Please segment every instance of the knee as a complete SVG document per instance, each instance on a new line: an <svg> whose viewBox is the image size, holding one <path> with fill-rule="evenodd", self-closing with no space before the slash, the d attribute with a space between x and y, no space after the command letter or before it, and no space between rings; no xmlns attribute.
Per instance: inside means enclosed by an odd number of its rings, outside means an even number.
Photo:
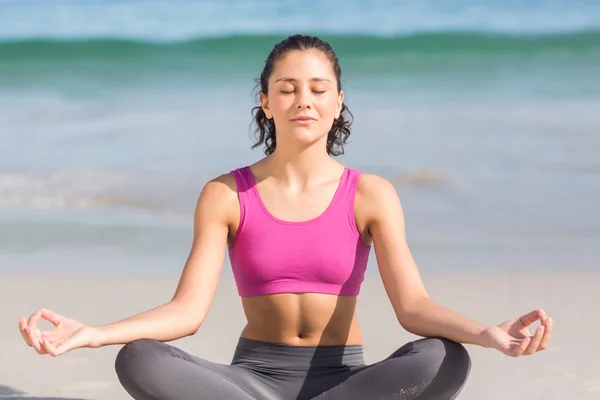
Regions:
<svg viewBox="0 0 600 400"><path fill-rule="evenodd" d="M157 357L160 353L161 348L165 344L158 341L149 339L140 339L131 342L122 347L118 353L115 362L115 370L119 379L125 386L138 381L152 379L150 375L155 368L151 368L157 362Z"/></svg>
<svg viewBox="0 0 600 400"><path fill-rule="evenodd" d="M466 368L470 366L471 361L468 352L465 347L461 344L446 338L430 338L431 351L436 357L440 359L440 362L447 362L453 366Z"/></svg>
<svg viewBox="0 0 600 400"><path fill-rule="evenodd" d="M471 359L469 354L465 347L461 344L445 338L428 338L417 341L417 351L422 354L427 360L426 364L431 367L433 376L441 377L445 377L444 380L466 381L471 368Z"/></svg>

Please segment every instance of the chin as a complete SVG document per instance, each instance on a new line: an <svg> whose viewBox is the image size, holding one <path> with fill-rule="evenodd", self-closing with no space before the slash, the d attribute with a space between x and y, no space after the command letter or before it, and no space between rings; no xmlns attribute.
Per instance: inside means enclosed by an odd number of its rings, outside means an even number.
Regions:
<svg viewBox="0 0 600 400"><path fill-rule="evenodd" d="M295 141L304 145L311 145L318 142L326 137L326 135L318 135L313 132L309 129L303 128L299 128L301 129L296 129L292 132L292 136Z"/></svg>

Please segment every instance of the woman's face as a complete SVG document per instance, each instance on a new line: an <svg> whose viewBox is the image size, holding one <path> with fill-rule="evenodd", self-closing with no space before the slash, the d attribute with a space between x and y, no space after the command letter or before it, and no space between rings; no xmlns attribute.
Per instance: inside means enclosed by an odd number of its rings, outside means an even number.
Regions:
<svg viewBox="0 0 600 400"><path fill-rule="evenodd" d="M299 145L306 147L320 141L326 142L327 135L332 126L334 119L339 117L343 101L343 91L338 93L337 82L331 63L325 54L315 49L301 51L295 50L287 52L284 57L277 61L268 83L268 95L261 94L261 103L267 118L273 118L276 128L277 141L278 145L292 141Z"/></svg>

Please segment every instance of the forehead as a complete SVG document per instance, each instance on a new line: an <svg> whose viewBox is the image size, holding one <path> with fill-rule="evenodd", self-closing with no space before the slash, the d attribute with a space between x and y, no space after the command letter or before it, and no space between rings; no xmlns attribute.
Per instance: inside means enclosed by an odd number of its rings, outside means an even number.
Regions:
<svg viewBox="0 0 600 400"><path fill-rule="evenodd" d="M331 80L335 79L333 68L331 63L327 56L321 51L313 49L307 50L293 50L288 52L280 59L276 63L271 78L277 80L286 77L300 80L303 79L311 79L315 77L323 77Z"/></svg>

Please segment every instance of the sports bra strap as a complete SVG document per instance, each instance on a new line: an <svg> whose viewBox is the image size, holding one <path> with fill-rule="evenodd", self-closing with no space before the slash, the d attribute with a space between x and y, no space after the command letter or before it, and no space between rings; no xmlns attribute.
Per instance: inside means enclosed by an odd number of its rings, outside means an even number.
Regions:
<svg viewBox="0 0 600 400"><path fill-rule="evenodd" d="M238 193L242 194L246 192L251 189L254 185L254 181L250 171L249 167L242 167L244 168L239 168L232 171L231 172L236 182Z"/></svg>

